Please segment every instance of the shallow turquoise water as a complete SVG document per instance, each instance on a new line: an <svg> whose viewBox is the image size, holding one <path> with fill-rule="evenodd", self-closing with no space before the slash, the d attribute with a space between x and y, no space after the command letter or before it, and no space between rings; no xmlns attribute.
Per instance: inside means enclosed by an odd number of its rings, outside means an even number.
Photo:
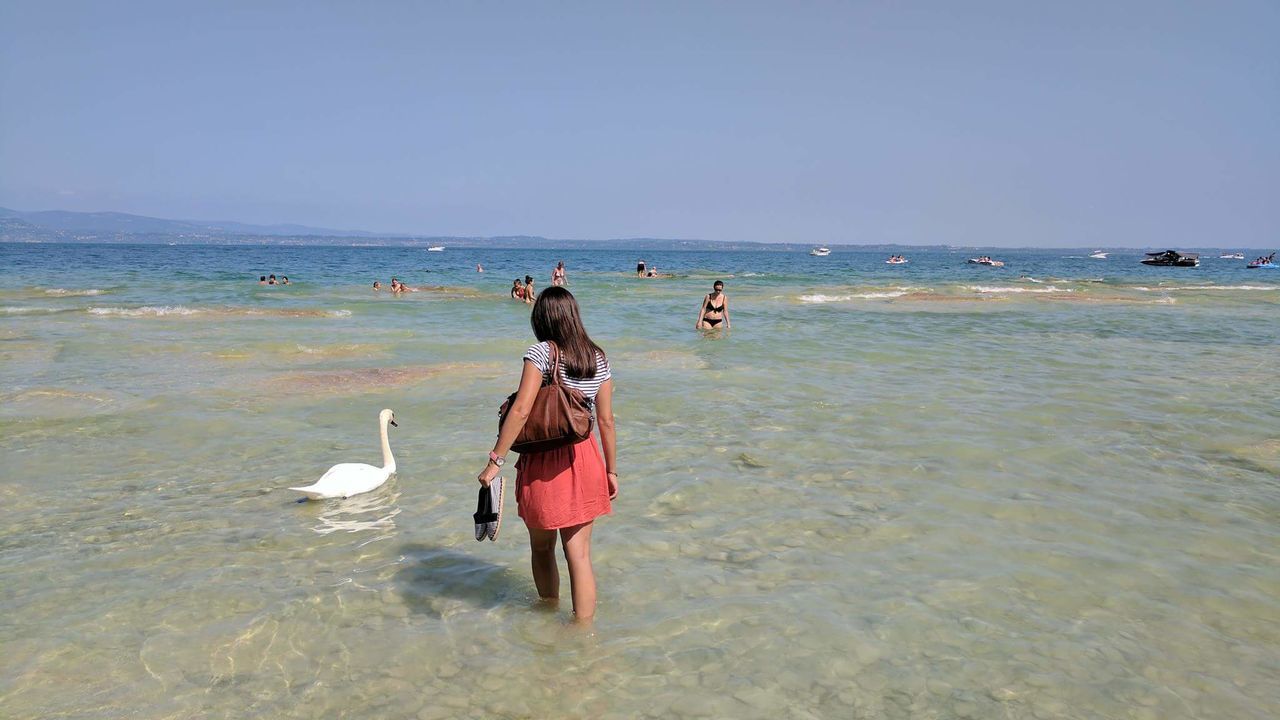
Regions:
<svg viewBox="0 0 1280 720"><path fill-rule="evenodd" d="M1004 252L1004 270L964 265L972 251L908 251L910 266L886 266L880 253L670 253L644 256L675 278L636 281L633 253L449 249L0 245L0 703L12 717L481 717L1271 717L1280 693L1280 385L1280 277L1207 255L1197 270L1143 268L1135 252L1096 262L1069 251ZM535 273L542 287L559 258L616 373L622 497L596 531L595 561L602 602L593 632L567 625L567 613L535 610L522 527L512 513L496 545L470 539L475 479L495 430L497 404L516 383L521 352L532 342L526 307L504 299L512 277ZM379 491L345 501L297 505L285 486L308 483L337 461L377 461L376 412L392 406L402 427L391 434L400 474ZM692 330L699 299L716 277L727 280L734 331L705 336ZM400 298L372 294L367 285L396 273L422 291ZM289 273L294 286L259 288L257 275Z"/></svg>

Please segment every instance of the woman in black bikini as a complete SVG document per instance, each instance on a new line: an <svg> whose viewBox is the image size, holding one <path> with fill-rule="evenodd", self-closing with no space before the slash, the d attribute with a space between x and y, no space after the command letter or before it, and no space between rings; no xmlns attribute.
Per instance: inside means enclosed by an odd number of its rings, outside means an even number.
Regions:
<svg viewBox="0 0 1280 720"><path fill-rule="evenodd" d="M727 330L730 326L729 316L727 306L727 297L723 291L724 285L722 281L717 280L713 285L713 292L706 295L700 307L698 319L695 328L700 330L705 329L715 329L722 324Z"/></svg>

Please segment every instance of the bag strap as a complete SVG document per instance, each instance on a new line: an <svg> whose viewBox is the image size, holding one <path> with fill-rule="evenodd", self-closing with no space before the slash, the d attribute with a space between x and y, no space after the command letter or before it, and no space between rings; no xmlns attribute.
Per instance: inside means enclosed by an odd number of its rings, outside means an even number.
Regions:
<svg viewBox="0 0 1280 720"><path fill-rule="evenodd" d="M550 369L551 379L549 384L559 384L559 374L561 357L557 346L554 341L547 341L550 351Z"/></svg>

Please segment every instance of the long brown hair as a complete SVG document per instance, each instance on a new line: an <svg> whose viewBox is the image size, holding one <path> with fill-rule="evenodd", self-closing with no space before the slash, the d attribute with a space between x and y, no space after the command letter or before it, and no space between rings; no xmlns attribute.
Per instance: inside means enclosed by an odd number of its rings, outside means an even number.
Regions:
<svg viewBox="0 0 1280 720"><path fill-rule="evenodd" d="M552 341L559 349L565 375L574 378L593 378L596 373L596 353L603 357L605 352L590 339L582 323L578 303L568 290L560 286L554 286L542 291L531 312L531 326L538 341Z"/></svg>

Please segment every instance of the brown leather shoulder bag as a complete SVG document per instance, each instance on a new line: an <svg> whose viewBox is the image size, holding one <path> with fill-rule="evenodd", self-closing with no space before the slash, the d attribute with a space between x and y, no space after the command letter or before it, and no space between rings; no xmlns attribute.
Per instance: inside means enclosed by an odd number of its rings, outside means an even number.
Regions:
<svg viewBox="0 0 1280 720"><path fill-rule="evenodd" d="M555 342L548 342L550 350L550 379L545 376L533 403L527 421L510 449L520 454L540 452L579 442L590 437L593 421L590 404L580 390L564 386L560 381L560 354ZM502 405L499 411L499 433L517 394L513 392Z"/></svg>

